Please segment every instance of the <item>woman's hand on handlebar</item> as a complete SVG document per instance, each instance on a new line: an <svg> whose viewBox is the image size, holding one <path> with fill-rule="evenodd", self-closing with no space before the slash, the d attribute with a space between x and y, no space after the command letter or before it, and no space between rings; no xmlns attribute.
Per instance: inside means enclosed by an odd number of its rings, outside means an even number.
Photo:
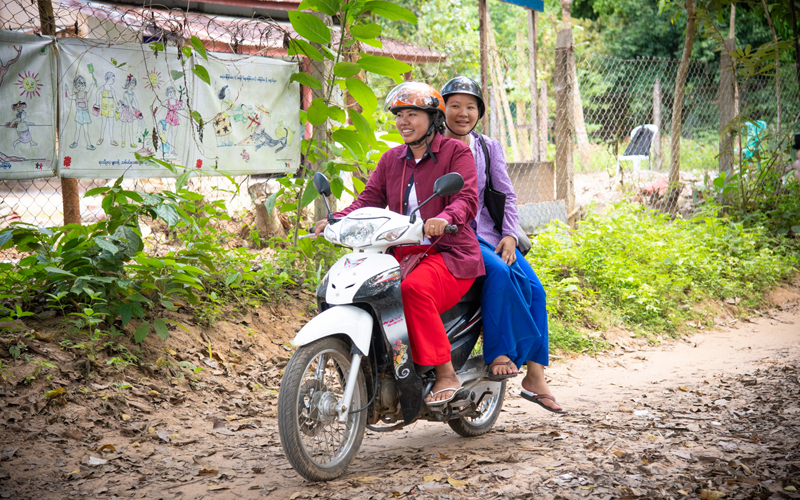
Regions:
<svg viewBox="0 0 800 500"><path fill-rule="evenodd" d="M447 227L449 222L445 219L439 218L431 218L425 221L424 230L424 235L427 237L439 236L444 234L446 225Z"/></svg>
<svg viewBox="0 0 800 500"><path fill-rule="evenodd" d="M314 234L317 238L319 236L328 224L328 220L322 219L324 220L317 221L314 227Z"/></svg>

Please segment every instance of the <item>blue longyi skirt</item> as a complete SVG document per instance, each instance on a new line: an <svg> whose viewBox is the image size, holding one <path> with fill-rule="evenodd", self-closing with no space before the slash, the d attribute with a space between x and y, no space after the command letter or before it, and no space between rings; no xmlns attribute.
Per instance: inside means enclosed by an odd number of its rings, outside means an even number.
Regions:
<svg viewBox="0 0 800 500"><path fill-rule="evenodd" d="M516 262L509 267L494 250L494 246L478 237L486 271L486 276L483 282L481 300L484 334L484 358L487 364L491 362L500 355L507 355L517 367L521 367L527 361L533 361L545 366L549 365L548 326L545 290L530 265L517 249L516 254Z"/></svg>

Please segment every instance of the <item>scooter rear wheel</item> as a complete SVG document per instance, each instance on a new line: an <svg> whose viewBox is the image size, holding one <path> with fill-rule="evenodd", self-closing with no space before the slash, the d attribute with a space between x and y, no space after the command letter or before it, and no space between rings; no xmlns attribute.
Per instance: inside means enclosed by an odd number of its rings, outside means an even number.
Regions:
<svg viewBox="0 0 800 500"><path fill-rule="evenodd" d="M328 337L298 348L286 366L281 383L278 404L278 422L280 439L286 456L296 472L309 481L323 481L335 479L344 473L356 454L363 439L366 417L363 412L349 414L346 423L338 423L335 406L343 400L346 382L351 360L349 347L342 340ZM363 371L360 370L350 410L359 409L366 403L366 383Z"/></svg>
<svg viewBox="0 0 800 500"><path fill-rule="evenodd" d="M476 437L487 433L495 423L501 411L503 404L506 387L506 382L503 380L500 390L492 397L481 401L478 411L479 415L475 417L463 417L451 420L446 423L458 434L464 437Z"/></svg>

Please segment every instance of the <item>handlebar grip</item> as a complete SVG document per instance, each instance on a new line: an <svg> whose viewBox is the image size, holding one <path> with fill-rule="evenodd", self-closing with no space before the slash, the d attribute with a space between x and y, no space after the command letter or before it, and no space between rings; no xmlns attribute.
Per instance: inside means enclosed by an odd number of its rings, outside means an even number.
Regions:
<svg viewBox="0 0 800 500"><path fill-rule="evenodd" d="M444 231L444 233L449 234L455 234L459 231L457 225L446 225Z"/></svg>

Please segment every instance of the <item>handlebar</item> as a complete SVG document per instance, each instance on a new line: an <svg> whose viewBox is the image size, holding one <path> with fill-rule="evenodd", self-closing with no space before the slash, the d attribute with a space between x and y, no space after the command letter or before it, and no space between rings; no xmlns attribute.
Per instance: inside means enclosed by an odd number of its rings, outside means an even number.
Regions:
<svg viewBox="0 0 800 500"><path fill-rule="evenodd" d="M444 233L449 234L455 234L459 231L457 225L446 225L444 229Z"/></svg>

